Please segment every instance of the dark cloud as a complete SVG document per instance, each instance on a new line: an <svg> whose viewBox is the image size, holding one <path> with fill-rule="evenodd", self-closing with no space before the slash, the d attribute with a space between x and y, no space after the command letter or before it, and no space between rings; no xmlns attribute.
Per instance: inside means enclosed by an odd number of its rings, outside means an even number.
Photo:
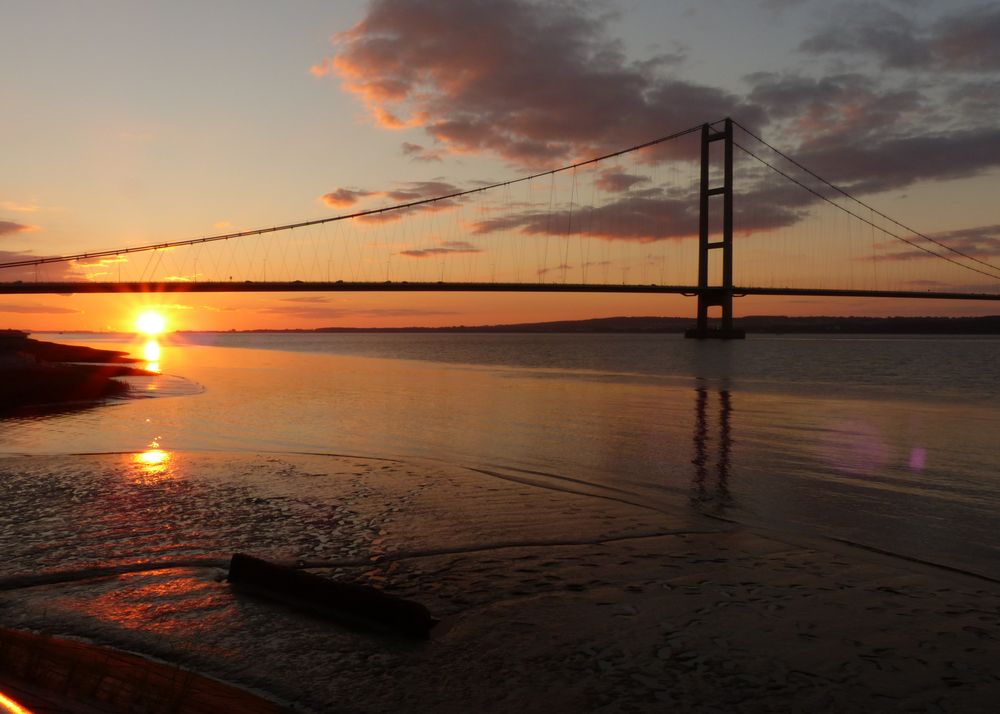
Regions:
<svg viewBox="0 0 1000 714"><path fill-rule="evenodd" d="M698 194L693 191L671 190L660 187L633 190L602 205L582 211L565 207L553 210L528 209L472 224L472 232L478 234L511 231L527 235L580 236L609 240L622 240L642 243L693 238L698 236ZM741 190L734 207L734 230L744 235L794 225L806 215L809 207L819 199L792 183L780 184L766 181L767 176L758 170Z"/></svg>
<svg viewBox="0 0 1000 714"><path fill-rule="evenodd" d="M363 317L368 318L421 317L459 314L454 311L420 309L408 308L344 308L303 305L287 306L282 306L261 307L260 312L295 317L313 319L343 319Z"/></svg>
<svg viewBox="0 0 1000 714"><path fill-rule="evenodd" d="M978 81L953 84L947 91L947 103L956 111L968 116L994 116L1000 113L1000 80L992 81Z"/></svg>
<svg viewBox="0 0 1000 714"><path fill-rule="evenodd" d="M461 188L451 183L439 180L429 180L406 183L395 189L387 191L371 191L356 189L339 188L320 197L323 202L330 207L341 208L352 207L365 198L382 197L392 204L407 203L462 192ZM359 221L369 223L384 223L398 220L407 214L418 212L434 212L449 209L459 204L464 197L456 197L418 206L359 217Z"/></svg>
<svg viewBox="0 0 1000 714"><path fill-rule="evenodd" d="M629 61L620 44L608 37L609 16L597 13L591 3L544 3L525 0L375 0L361 23L335 38L336 54L313 70L320 75L332 71L343 77L345 87L360 96L383 127L420 127L444 149L458 153L493 153L519 164L535 166L616 149L682 127L733 114L755 122L759 111L730 92L672 77L667 70L678 62L677 54L640 62Z"/></svg>
<svg viewBox="0 0 1000 714"><path fill-rule="evenodd" d="M8 235L23 232L29 232L37 230L38 227L11 221L0 220L0 236Z"/></svg>
<svg viewBox="0 0 1000 714"><path fill-rule="evenodd" d="M755 180L750 181L746 187L740 190L738 200L734 200L734 231L745 235L779 229L794 225L807 216L811 207L815 205L820 199L799 186L788 181L779 183L766 180L766 175L758 173Z"/></svg>
<svg viewBox="0 0 1000 714"><path fill-rule="evenodd" d="M945 17L934 26L931 35L931 42L936 58L944 62L949 69L990 72L1000 68L1000 4L995 2Z"/></svg>
<svg viewBox="0 0 1000 714"><path fill-rule="evenodd" d="M931 99L915 89L885 89L876 79L856 74L836 74L816 79L796 74L759 73L748 76L750 100L764 107L771 119L767 134L783 137L781 142L796 159L830 181L857 195L901 188L922 180L941 180L975 176L1000 166L1000 130L981 120L982 112L960 115L933 133L929 128L935 124L929 118L938 107ZM962 83L951 88L951 100L957 105L963 96L966 102L990 101L975 93L985 85L1000 93L991 83ZM753 152L756 143L741 133L737 141L745 139Z"/></svg>
<svg viewBox="0 0 1000 714"><path fill-rule="evenodd" d="M925 99L914 89L884 90L875 79L854 73L838 74L815 78L794 74L756 73L746 78L750 85L749 100L764 107L772 120L787 120L786 131L803 140L814 141L829 136L842 136L855 142L861 141L870 134L882 133L924 107Z"/></svg>
<svg viewBox="0 0 1000 714"><path fill-rule="evenodd" d="M297 297L280 298L281 301L288 302L310 304L324 304L330 302L332 298L325 296L295 296Z"/></svg>
<svg viewBox="0 0 1000 714"><path fill-rule="evenodd" d="M759 0L764 8L777 12L781 12L785 10L803 5L808 0Z"/></svg>
<svg viewBox="0 0 1000 714"><path fill-rule="evenodd" d="M966 255L991 262L991 259L1000 258L1000 225L989 225L932 234L930 237ZM899 247L890 252L879 257L889 260L905 260L931 258L936 257L927 252L900 242ZM924 247L938 255L944 255L953 259L961 260L961 257L918 236L909 236L908 240Z"/></svg>
<svg viewBox="0 0 1000 714"><path fill-rule="evenodd" d="M931 49L921 37L915 23L902 13L872 2L850 2L834 6L836 10L834 19L829 25L800 43L800 51L816 54L871 54L876 56L884 66L898 68L910 68L927 65L932 59Z"/></svg>
<svg viewBox="0 0 1000 714"><path fill-rule="evenodd" d="M422 162L438 162L442 161L441 151L429 149L419 144L408 142L402 142L401 147L402 154L408 157L412 160Z"/></svg>
<svg viewBox="0 0 1000 714"><path fill-rule="evenodd" d="M905 14L872 2L854 2L841 5L831 23L802 42L799 49L812 54L867 55L876 57L883 67L895 69L933 69L950 71L989 72L1000 68L1000 4L994 3L958 10L925 27L919 26Z"/></svg>
<svg viewBox="0 0 1000 714"><path fill-rule="evenodd" d="M552 210L529 210L490 219L473 224L472 231L477 235L511 230L528 235L578 235L609 240L626 240L644 243L695 236L698 230L698 195L691 193L673 193L657 188L634 191L617 199L585 211L573 211L568 208Z"/></svg>
<svg viewBox="0 0 1000 714"><path fill-rule="evenodd" d="M38 266L0 267L0 282L30 281L65 281L78 280L84 277L75 265L68 261L44 264ZM0 266L9 263L40 259L53 256L46 256L20 251L0 251Z"/></svg>
<svg viewBox="0 0 1000 714"><path fill-rule="evenodd" d="M494 154L523 166L543 166L620 149L647 138L728 115L773 138L804 164L849 191L859 195L904 187L918 181L970 177L1000 167L1000 132L990 120L1000 89L989 81L952 81L949 91L955 104L980 110L956 116L939 102L942 88L842 70L816 78L794 73L759 73L748 76L745 96L680 79L673 71L684 58L676 53L638 62L626 56L620 44L609 38L610 19L589 3L545 3L526 0L374 0L362 22L335 38L336 53L313 70L318 74L337 73L384 127L418 127L435 143L403 143L402 153L417 160L437 160L443 152ZM953 12L936 22L922 25L897 9L905 6L859 2L837 5L835 21L803 42L800 49L810 54L864 60L876 57L883 66L899 69L930 68L977 71L1000 65L994 57L998 43L988 43L1000 5ZM614 196L607 203L579 211L565 205L551 209L508 205L505 215L478 221L472 228L474 234L508 231L529 235L576 235L643 243L697 236L697 194L655 187L647 178L616 165L598 169L593 186ZM766 180L765 173L741 174L736 211L736 231L749 233L786 227L803 220L817 199L794 184ZM407 203L460 190L440 180L407 184L390 191L365 194ZM444 210L456 204L452 200L366 217L367 222L393 221L410 212ZM671 150L673 158L696 159L697 139ZM402 252L420 258L455 252L442 245ZM767 7L779 11L800 4L800 0L760 0ZM662 146L635 159L640 165L665 156Z"/></svg>
<svg viewBox="0 0 1000 714"><path fill-rule="evenodd" d="M383 196L394 204L418 202L423 200L446 196L461 192L461 188L451 183L439 180L409 182L393 190L370 194ZM443 211L456 207L466 200L466 197L458 196L396 210L360 216L357 220L364 223L385 223L399 220L404 217L418 213L431 213Z"/></svg>
<svg viewBox="0 0 1000 714"><path fill-rule="evenodd" d="M904 187L918 181L962 178L977 175L1000 166L1000 128L989 127L943 133L893 137L858 143L850 142L841 137L836 140L803 145L796 153L796 158L828 180L856 194L871 193Z"/></svg>
<svg viewBox="0 0 1000 714"><path fill-rule="evenodd" d="M5 313L32 314L78 314L82 312L80 310L62 307L31 304L13 304L0 302L0 312Z"/></svg>
<svg viewBox="0 0 1000 714"><path fill-rule="evenodd" d="M398 189L386 192L384 195L393 201L401 203L422 200L461 192L461 188L448 182L438 180L434 181L427 181L411 182Z"/></svg>
<svg viewBox="0 0 1000 714"><path fill-rule="evenodd" d="M618 167L612 168L600 171L597 178L594 183L596 187L602 190L610 192L622 192L630 189L637 184L651 181L648 176L637 175L624 172Z"/></svg>
<svg viewBox="0 0 1000 714"><path fill-rule="evenodd" d="M555 272L562 272L572 270L574 266L564 263L557 266L551 267L541 268L536 271L538 276L541 277L550 273Z"/></svg>
<svg viewBox="0 0 1000 714"><path fill-rule="evenodd" d="M327 206L335 208L344 208L353 206L361 199L363 199L374 194L368 191L339 188L334 191L323 195L320 198Z"/></svg>
<svg viewBox="0 0 1000 714"><path fill-rule="evenodd" d="M410 249L401 251L399 255L416 258L438 257L453 254L466 254L481 253L484 251L468 242L462 241L444 241L439 246L419 249Z"/></svg>

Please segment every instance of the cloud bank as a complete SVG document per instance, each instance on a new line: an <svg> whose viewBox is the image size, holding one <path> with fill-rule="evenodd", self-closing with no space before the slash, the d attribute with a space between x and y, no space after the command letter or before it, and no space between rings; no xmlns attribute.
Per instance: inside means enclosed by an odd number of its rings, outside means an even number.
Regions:
<svg viewBox="0 0 1000 714"><path fill-rule="evenodd" d="M621 43L610 37L610 16L599 13L591 3L545 3L522 0L466 0L460 3L437 0L374 0L362 22L335 37L335 53L313 68L314 75L337 74L347 90L359 96L379 125L392 129L419 127L436 146L453 153L491 153L521 166L539 166L614 150L636 142L636 137L655 137L676 129L734 113L756 122L760 110L727 91L681 79L668 71L683 61L682 55L660 55L639 61L628 59Z"/></svg>
<svg viewBox="0 0 1000 714"><path fill-rule="evenodd" d="M994 3L955 9L924 7L923 21L900 11L901 3L859 2L837 4L799 45L800 66L783 72L752 72L743 77L744 90L736 92L687 78L684 53L635 58L613 36L614 16L591 2L534 2L530 0L373 0L359 24L335 36L333 52L312 69L317 76L330 75L360 99L378 125L422 140L402 142L401 152L417 161L439 161L450 154L499 157L522 169L548 168L630 146L681 129L730 115L775 143L828 180L859 196L901 189L920 181L937 181L979 176L1000 168L1000 132L993 118L1000 109L1000 56L1000 5ZM528 235L573 235L638 242L683 239L697 234L695 197L657 184L633 169L602 166L593 184L608 196L584 217L561 205L544 211L537 206L514 207L503 216L479 220L471 227L474 234L512 231ZM741 183L736 219L741 232L765 231L794 225L808 215L815 198L791 185L779 187L752 174ZM455 187L432 181L380 192L339 189L323 197L332 206L352 205L360 197L381 196L399 203L453 191ZM761 0L773 12L791 12L807 0ZM636 162L648 167L669 155L663 151L644 154ZM412 249L415 258L444 254L444 246ZM694 161L693 142L668 157ZM370 222L397 220L401 212L371 216ZM941 239L965 246L966 239L956 234ZM449 208L445 202L421 210Z"/></svg>

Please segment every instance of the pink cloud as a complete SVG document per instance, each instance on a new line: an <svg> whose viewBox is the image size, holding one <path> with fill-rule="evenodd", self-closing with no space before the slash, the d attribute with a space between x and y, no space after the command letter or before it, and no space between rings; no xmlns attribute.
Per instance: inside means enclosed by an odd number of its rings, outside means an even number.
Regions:
<svg viewBox="0 0 1000 714"><path fill-rule="evenodd" d="M640 183L649 182L649 177L645 176L630 174L623 171L618 167L613 167L601 171L595 181L595 186L605 191L612 192L620 192L627 191L635 185Z"/></svg>
<svg viewBox="0 0 1000 714"><path fill-rule="evenodd" d="M365 18L353 28L335 37L335 54L316 66L339 75L345 88L359 96L380 125L389 128L418 126L440 146L454 153L493 153L521 165L540 165L615 149L734 112L751 121L760 113L726 91L681 80L667 73L678 57L631 63L608 33L609 18L583 3L535 3L524 0L471 0L459 3L436 0L374 0Z"/></svg>
<svg viewBox="0 0 1000 714"><path fill-rule="evenodd" d="M399 255L415 258L423 258L439 256L443 256L451 254L463 254L480 253L484 251L468 242L462 241L444 241L439 246L435 247L416 249L410 249L401 251Z"/></svg>
<svg viewBox="0 0 1000 714"><path fill-rule="evenodd" d="M335 208L344 208L353 206L361 199L373 195L373 193L368 191L345 189L347 188L339 188L334 191L321 196L320 200L328 206Z"/></svg>
<svg viewBox="0 0 1000 714"><path fill-rule="evenodd" d="M0 282L31 281L68 281L81 279L82 275L74 265L67 261L49 263L36 266L30 265L3 268L4 264L43 259L50 256L36 255L30 252L14 251L0 251Z"/></svg>
<svg viewBox="0 0 1000 714"><path fill-rule="evenodd" d="M438 162L442 161L442 152L438 150L429 149L421 145L409 142L402 142L401 149L403 155L409 157L412 161L429 162Z"/></svg>

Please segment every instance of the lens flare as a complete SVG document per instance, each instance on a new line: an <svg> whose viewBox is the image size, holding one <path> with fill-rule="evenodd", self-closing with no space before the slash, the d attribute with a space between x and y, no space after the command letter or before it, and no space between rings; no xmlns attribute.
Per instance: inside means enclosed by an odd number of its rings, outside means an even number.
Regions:
<svg viewBox="0 0 1000 714"><path fill-rule="evenodd" d="M31 711L14 700L0 692L0 712L9 712L12 714L31 714Z"/></svg>

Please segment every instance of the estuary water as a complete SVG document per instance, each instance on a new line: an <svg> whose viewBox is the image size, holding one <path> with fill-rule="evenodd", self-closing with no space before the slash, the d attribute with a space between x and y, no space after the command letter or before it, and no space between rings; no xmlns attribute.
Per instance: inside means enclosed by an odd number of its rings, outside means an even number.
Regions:
<svg viewBox="0 0 1000 714"><path fill-rule="evenodd" d="M157 454L208 452L246 454L315 453L428 460L461 466L546 489L566 490L674 511L689 510L774 530L845 541L1000 579L1000 339L948 337L751 336L744 342L698 342L671 335L629 335L212 333L168 336L159 342L158 377L130 378L133 397L89 408L0 422L0 456L131 452ZM35 334L35 338L143 353L144 343L121 335Z"/></svg>

